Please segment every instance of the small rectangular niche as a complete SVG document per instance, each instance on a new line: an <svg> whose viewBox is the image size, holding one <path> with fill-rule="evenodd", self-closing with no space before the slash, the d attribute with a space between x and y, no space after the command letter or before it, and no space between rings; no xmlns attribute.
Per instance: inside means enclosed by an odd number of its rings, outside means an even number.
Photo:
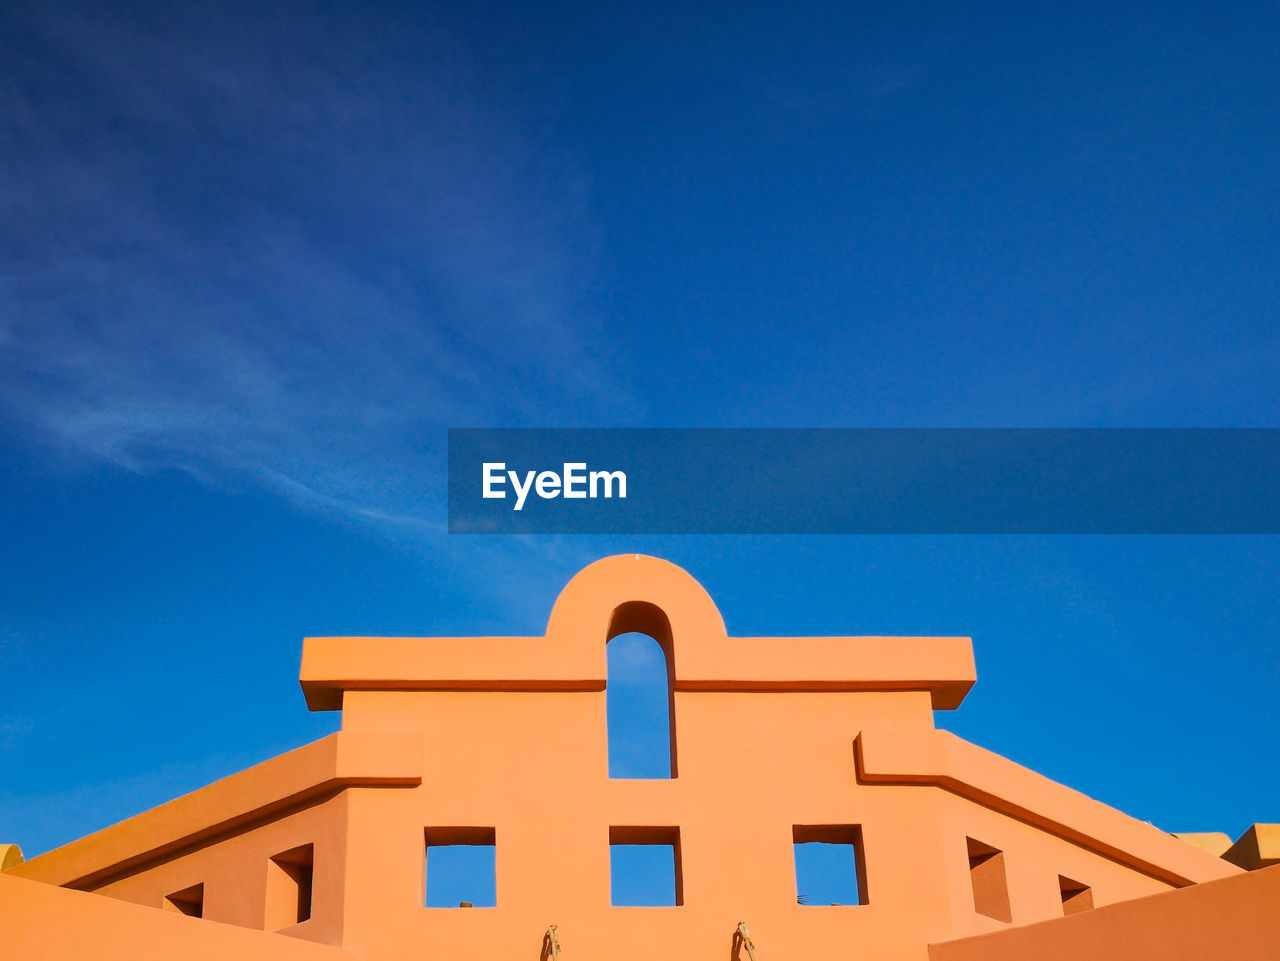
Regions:
<svg viewBox="0 0 1280 961"><path fill-rule="evenodd" d="M1059 875L1059 884L1064 916L1090 910L1094 907L1091 887L1075 880Z"/></svg>
<svg viewBox="0 0 1280 961"><path fill-rule="evenodd" d="M269 859L264 926L266 930L276 931L307 921L311 918L314 869L314 845L308 844L281 853Z"/></svg>
<svg viewBox="0 0 1280 961"><path fill-rule="evenodd" d="M972 838L967 838L969 869L973 895L974 908L977 913L1007 923L1011 922L1011 915L1003 851Z"/></svg>
<svg viewBox="0 0 1280 961"><path fill-rule="evenodd" d="M840 906L863 905L869 903L867 889L861 825L793 825L793 840L797 903L812 906Z"/></svg>
<svg viewBox="0 0 1280 961"><path fill-rule="evenodd" d="M635 826L614 826L609 829L610 854L611 904L617 906L668 907L684 905L679 829L675 827Z"/></svg>
<svg viewBox="0 0 1280 961"><path fill-rule="evenodd" d="M495 868L496 832L493 827L436 827L425 829L425 906L429 908L479 908L496 906L496 881Z"/></svg>
<svg viewBox="0 0 1280 961"><path fill-rule="evenodd" d="M164 898L162 907L166 912L175 913L198 918L203 916L204 884L200 883L169 895Z"/></svg>

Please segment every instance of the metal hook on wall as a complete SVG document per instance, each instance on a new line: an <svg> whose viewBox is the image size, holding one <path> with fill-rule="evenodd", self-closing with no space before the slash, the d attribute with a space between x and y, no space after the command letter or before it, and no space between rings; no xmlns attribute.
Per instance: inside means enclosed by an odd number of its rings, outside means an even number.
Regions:
<svg viewBox="0 0 1280 961"><path fill-rule="evenodd" d="M543 958L547 961L557 961L561 951L561 947L558 940L557 928L557 924L551 924L546 932L544 936L544 943Z"/></svg>

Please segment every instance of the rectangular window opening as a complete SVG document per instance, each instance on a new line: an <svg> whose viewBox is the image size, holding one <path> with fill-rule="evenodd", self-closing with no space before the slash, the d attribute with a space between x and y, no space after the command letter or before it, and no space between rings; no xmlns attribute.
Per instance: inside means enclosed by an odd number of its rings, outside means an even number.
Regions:
<svg viewBox="0 0 1280 961"><path fill-rule="evenodd" d="M281 853L269 859L264 926L266 930L276 931L307 921L311 918L314 870L314 845L308 844Z"/></svg>
<svg viewBox="0 0 1280 961"><path fill-rule="evenodd" d="M425 829L425 906L431 908L496 907L496 881L495 868L496 832L493 827L441 827Z"/></svg>
<svg viewBox="0 0 1280 961"><path fill-rule="evenodd" d="M968 858L974 908L977 913L1007 923L1011 922L1011 915L1003 852L989 845L971 838L967 838Z"/></svg>
<svg viewBox="0 0 1280 961"><path fill-rule="evenodd" d="M861 825L794 825L793 840L797 903L803 905L826 906L866 905L868 901Z"/></svg>
<svg viewBox="0 0 1280 961"><path fill-rule="evenodd" d="M1064 915L1069 915L1093 909L1093 900L1091 887L1061 875L1058 876Z"/></svg>
<svg viewBox="0 0 1280 961"><path fill-rule="evenodd" d="M678 827L616 826L609 829L611 894L611 904L615 906L634 906L657 907L684 905L679 831Z"/></svg>
<svg viewBox="0 0 1280 961"><path fill-rule="evenodd" d="M203 916L204 884L200 883L166 896L162 906L165 911L198 918Z"/></svg>

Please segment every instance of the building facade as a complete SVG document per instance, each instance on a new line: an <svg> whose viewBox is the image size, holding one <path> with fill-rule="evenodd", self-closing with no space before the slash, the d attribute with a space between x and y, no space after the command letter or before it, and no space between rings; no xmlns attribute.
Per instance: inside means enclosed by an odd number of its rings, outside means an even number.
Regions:
<svg viewBox="0 0 1280 961"><path fill-rule="evenodd" d="M0 887L0 925L29 957L72 957L62 926L82 920L84 936L104 958L115 929L148 932L117 956L325 957L493 959L780 959L826 961L866 955L890 961L1043 956L1009 938L1027 930L1085 930L1130 903L1189 904L1184 889L1261 891L1244 870L1266 863L1278 845L1265 826L1227 853L1213 836L1172 836L935 727L935 712L957 708L976 679L971 641L962 637L729 638L713 600L686 571L656 558L625 554L591 564L564 587L542 637L434 638L332 637L305 640L300 681L311 710L341 710L341 731L27 862L10 851ZM671 778L643 780L609 778L605 643L631 631L647 634L659 643L667 661ZM424 885L433 852L457 846L486 849L493 859L493 906L428 907ZM616 905L611 902L611 850L618 845L654 845L669 853L675 904L658 907ZM808 843L847 846L855 893L845 904L805 903L797 882L796 851ZM1248 902L1249 893L1208 899L1201 928L1224 916L1219 901ZM1198 910L1174 906L1166 913L1195 921ZM1115 957L1140 956L1120 942Z"/></svg>

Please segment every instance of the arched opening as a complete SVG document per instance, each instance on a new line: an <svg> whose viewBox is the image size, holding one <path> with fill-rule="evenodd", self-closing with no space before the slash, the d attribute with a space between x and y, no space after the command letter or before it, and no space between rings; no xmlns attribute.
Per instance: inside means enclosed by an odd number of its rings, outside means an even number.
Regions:
<svg viewBox="0 0 1280 961"><path fill-rule="evenodd" d="M673 779L677 772L676 762L671 631L666 615L656 606L643 602L628 602L615 610L608 629L606 702L608 735L608 772L611 779Z"/></svg>

